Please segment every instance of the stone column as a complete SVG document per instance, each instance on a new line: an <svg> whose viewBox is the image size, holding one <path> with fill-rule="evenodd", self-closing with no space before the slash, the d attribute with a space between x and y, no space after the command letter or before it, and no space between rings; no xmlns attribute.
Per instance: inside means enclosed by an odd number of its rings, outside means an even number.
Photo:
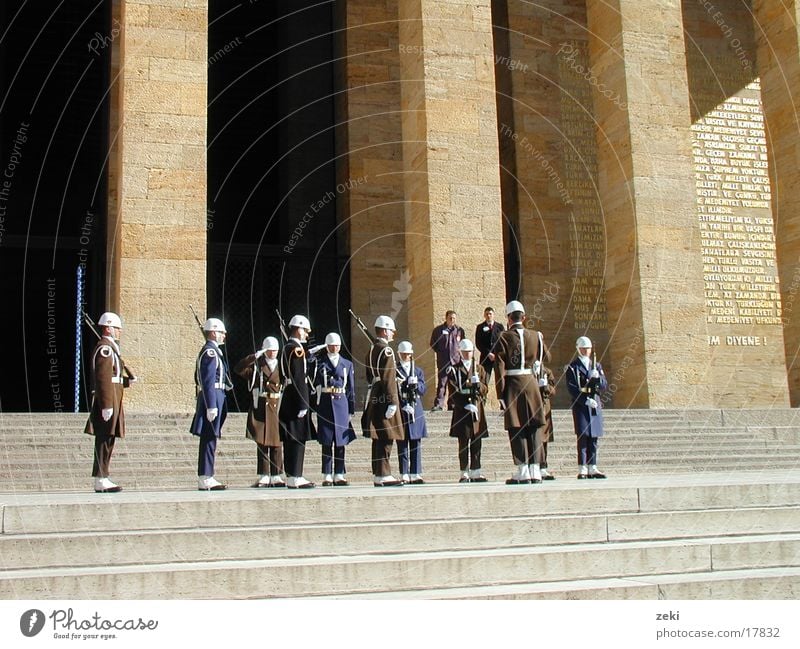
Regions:
<svg viewBox="0 0 800 649"><path fill-rule="evenodd" d="M490 0L477 0L467 3L438 0L406 0L399 3L403 152L405 191L406 260L411 274L410 306L408 326L419 360L431 384L435 382L433 355L425 352L432 328L443 320L445 311L453 308L459 315L459 321L470 339L486 305L492 303L501 315L505 300L500 182L491 13ZM432 388L426 403L431 403L434 396Z"/></svg>
<svg viewBox="0 0 800 649"><path fill-rule="evenodd" d="M587 0L590 62L597 122L599 189L608 238L608 270L605 281L609 326L609 351L618 373L622 372L614 402L620 407L668 407L712 405L707 387L708 346L705 328L705 306L699 228L696 214L693 159L681 3L652 0Z"/></svg>
<svg viewBox="0 0 800 649"><path fill-rule="evenodd" d="M406 316L409 297L403 228L403 191L397 8L397 0L376 3L372 0L351 0L338 4L337 56L341 62L337 65L338 87L345 90L336 97L337 123L337 181L351 188L336 198L341 237L348 247L351 290L351 307L371 330L377 315L385 314L394 317L401 339L407 336ZM343 323L343 327L351 325L352 355L358 371L357 381L365 381L362 365L369 344L353 323Z"/></svg>
<svg viewBox="0 0 800 649"><path fill-rule="evenodd" d="M754 0L753 7L757 48L757 67L760 76L772 194L772 206L784 323L783 332L790 401L792 407L800 406L800 166L797 153L800 142L800 117L797 112L800 101L800 37L798 30L800 8L795 0Z"/></svg>
<svg viewBox="0 0 800 649"><path fill-rule="evenodd" d="M195 359L202 340L187 305L191 303L205 318L206 302L206 168L207 0L120 0L113 9L120 33L113 43L118 75L113 78L112 122L113 126L109 205L109 307L120 311L124 325L122 348L127 362L142 380L125 394L129 409L187 411L193 408Z"/></svg>

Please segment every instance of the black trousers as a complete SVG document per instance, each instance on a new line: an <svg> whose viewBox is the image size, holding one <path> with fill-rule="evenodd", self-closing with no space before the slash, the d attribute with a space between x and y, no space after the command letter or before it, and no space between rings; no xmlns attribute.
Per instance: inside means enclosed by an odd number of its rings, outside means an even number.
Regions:
<svg viewBox="0 0 800 649"><path fill-rule="evenodd" d="M94 456L92 477L96 477L107 478L109 475L110 463L116 438L116 436L94 435Z"/></svg>
<svg viewBox="0 0 800 649"><path fill-rule="evenodd" d="M305 448L305 442L296 440L287 434L284 440L284 466L287 477L303 477L303 471Z"/></svg>
<svg viewBox="0 0 800 649"><path fill-rule="evenodd" d="M475 470L481 468L481 454L482 438L471 440L468 435L460 435L458 438L458 450L459 464L461 472L471 469Z"/></svg>

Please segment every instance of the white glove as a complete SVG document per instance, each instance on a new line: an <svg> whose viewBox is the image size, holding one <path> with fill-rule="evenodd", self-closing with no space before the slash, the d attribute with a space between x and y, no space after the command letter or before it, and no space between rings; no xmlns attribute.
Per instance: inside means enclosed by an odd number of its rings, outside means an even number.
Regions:
<svg viewBox="0 0 800 649"><path fill-rule="evenodd" d="M308 409L303 409L299 411L297 417L299 419L305 417L308 412Z"/></svg>
<svg viewBox="0 0 800 649"><path fill-rule="evenodd" d="M218 409L216 408L210 408L212 409L207 409L206 417L209 422L213 422L216 418L218 414Z"/></svg>
<svg viewBox="0 0 800 649"><path fill-rule="evenodd" d="M323 344L321 344L313 347L309 349L309 355L313 355L317 353L321 350L327 346Z"/></svg>
<svg viewBox="0 0 800 649"><path fill-rule="evenodd" d="M539 386L542 387L547 387L548 385L548 379L545 377L543 377L539 379Z"/></svg>
<svg viewBox="0 0 800 649"><path fill-rule="evenodd" d="M418 383L418 379L416 376L412 376L407 378L407 384L410 386L419 384Z"/></svg>
<svg viewBox="0 0 800 649"><path fill-rule="evenodd" d="M267 352L266 351L265 349L260 349L255 352L255 359L258 359Z"/></svg>
<svg viewBox="0 0 800 649"><path fill-rule="evenodd" d="M598 408L598 404L596 400L594 398L588 397L586 400L586 405L590 408L596 409Z"/></svg>
<svg viewBox="0 0 800 649"><path fill-rule="evenodd" d="M504 400L503 399L499 399L499 403L501 412L506 410L507 408L507 407Z"/></svg>
<svg viewBox="0 0 800 649"><path fill-rule="evenodd" d="M113 414L113 408L106 408L101 410L101 415L104 421L109 421Z"/></svg>
<svg viewBox="0 0 800 649"><path fill-rule="evenodd" d="M401 408L403 411L410 415L414 415L415 411L414 407L410 404L407 404Z"/></svg>
<svg viewBox="0 0 800 649"><path fill-rule="evenodd" d="M476 405L472 404L467 404L464 409L472 413L474 419L478 421L478 409Z"/></svg>
<svg viewBox="0 0 800 649"><path fill-rule="evenodd" d="M479 376L476 374L475 374L471 376L471 383L474 385L478 384L480 381Z"/></svg>
<svg viewBox="0 0 800 649"><path fill-rule="evenodd" d="M396 414L397 410L397 406L393 404L392 404L387 407L385 415L385 419L390 419Z"/></svg>
<svg viewBox="0 0 800 649"><path fill-rule="evenodd" d="M599 370L595 369L591 371L590 378L593 379L598 379L600 376Z"/></svg>

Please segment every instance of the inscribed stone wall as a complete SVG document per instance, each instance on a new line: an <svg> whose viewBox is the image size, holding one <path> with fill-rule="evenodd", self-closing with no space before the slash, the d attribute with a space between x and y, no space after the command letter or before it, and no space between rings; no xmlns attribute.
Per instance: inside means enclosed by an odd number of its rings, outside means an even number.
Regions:
<svg viewBox="0 0 800 649"><path fill-rule="evenodd" d="M692 126L697 208L701 236L708 344L715 376L710 386L717 400L733 397L747 398L747 405L785 405L787 388L784 357L780 287L776 258L776 246L771 205L772 200L760 84L757 76L753 28L750 15L742 11L740 2L717 2L720 15L715 18L698 2L683 2L687 34L687 60L692 106Z"/></svg>

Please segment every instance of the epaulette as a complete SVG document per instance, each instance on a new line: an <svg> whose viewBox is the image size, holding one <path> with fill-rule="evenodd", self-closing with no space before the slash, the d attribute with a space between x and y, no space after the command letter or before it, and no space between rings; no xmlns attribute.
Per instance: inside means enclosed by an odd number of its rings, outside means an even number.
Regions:
<svg viewBox="0 0 800 649"><path fill-rule="evenodd" d="M295 356L299 358L304 356L305 354L304 349L301 347L297 347L294 351Z"/></svg>
<svg viewBox="0 0 800 649"><path fill-rule="evenodd" d="M99 352L101 356L106 357L106 358L111 356L112 352L110 346L104 345L105 346L101 346Z"/></svg>
<svg viewBox="0 0 800 649"><path fill-rule="evenodd" d="M384 349L384 353L387 357L392 356L393 356L393 350L391 349L392 348L388 346Z"/></svg>
<svg viewBox="0 0 800 649"><path fill-rule="evenodd" d="M206 354L211 357L215 357L216 355L215 351L213 349L209 348L208 350L207 348Z"/></svg>

